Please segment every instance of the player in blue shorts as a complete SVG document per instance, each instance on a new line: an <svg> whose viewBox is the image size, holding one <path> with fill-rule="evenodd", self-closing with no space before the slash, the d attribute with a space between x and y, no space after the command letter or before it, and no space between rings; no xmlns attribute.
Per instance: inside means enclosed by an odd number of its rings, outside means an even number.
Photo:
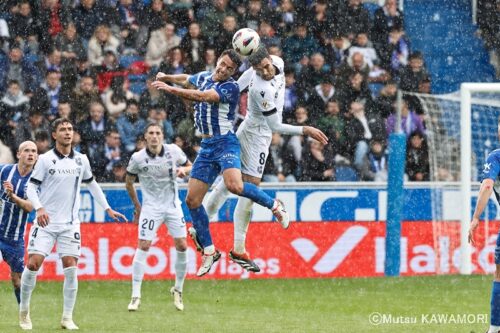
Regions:
<svg viewBox="0 0 500 333"><path fill-rule="evenodd" d="M226 50L221 55L213 72L205 71L194 75L180 74L175 75L157 74L157 81L153 82L154 87L195 102L195 126L202 136L201 149L193 165L189 182L186 200L193 222L199 244L203 250L202 263L197 273L198 277L208 273L212 265L220 258L220 253L214 248L209 229L209 218L202 204L203 199L216 178L221 172L226 186L229 191L240 196L246 197L261 205L271 209L274 215L283 227L288 227L289 217L281 202L272 198L252 183L243 182L241 173L240 144L233 130L233 125L240 94L238 85L232 76L242 63L238 54L233 50ZM164 82L169 82L184 88L168 85Z"/></svg>
<svg viewBox="0 0 500 333"><path fill-rule="evenodd" d="M476 206L471 223L468 237L469 241L472 245L475 245L474 233L479 224L479 220L485 208L492 193L494 192L497 200L500 204L500 194L494 186L500 175L500 149L496 149L488 155L483 171L482 176L483 179L481 185ZM490 306L491 306L490 327L487 333L500 333L500 234L498 235L496 244L495 253L495 260L496 268L492 290ZM500 140L500 120L499 118L498 127L498 135Z"/></svg>
<svg viewBox="0 0 500 333"><path fill-rule="evenodd" d="M26 198L26 191L27 183L31 175L35 163L37 159L37 148L34 142L30 141L26 141L20 144L17 154L18 164L12 164L0 165L0 252L3 259L9 266L11 271L11 279L18 304L20 303L20 297L21 277L24 267L24 232L29 213L33 210L33 206Z"/></svg>

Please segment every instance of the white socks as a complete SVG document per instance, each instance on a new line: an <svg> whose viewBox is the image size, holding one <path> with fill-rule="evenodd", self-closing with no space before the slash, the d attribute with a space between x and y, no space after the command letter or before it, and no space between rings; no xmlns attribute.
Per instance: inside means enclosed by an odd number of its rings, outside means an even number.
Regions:
<svg viewBox="0 0 500 333"><path fill-rule="evenodd" d="M78 289L77 266L68 267L63 269L65 277L63 287L63 318L72 318L72 315L76 299Z"/></svg>
<svg viewBox="0 0 500 333"><path fill-rule="evenodd" d="M219 210L226 200L229 195L229 192L226 187L223 180L221 180L209 194L205 204L205 208L210 221L214 220L215 217Z"/></svg>
<svg viewBox="0 0 500 333"><path fill-rule="evenodd" d="M500 326L497 326L491 325L488 331L488 333L498 333L500 330Z"/></svg>
<svg viewBox="0 0 500 333"><path fill-rule="evenodd" d="M20 311L29 311L31 295L35 287L36 283L37 271L32 271L25 267L21 279L21 294Z"/></svg>
<svg viewBox="0 0 500 333"><path fill-rule="evenodd" d="M237 253L242 254L246 252L245 246L246 236L251 218L252 211L253 201L247 198L243 197L239 197L234 213L234 251Z"/></svg>
<svg viewBox="0 0 500 333"><path fill-rule="evenodd" d="M141 297L141 287L144 274L144 267L148 253L148 252L140 249L136 249L136 252L134 256L133 262L132 285L132 297Z"/></svg>
<svg viewBox="0 0 500 333"><path fill-rule="evenodd" d="M187 271L187 251L182 252L178 251L175 252L177 252L177 256L175 264L175 289L181 292L182 292L185 278Z"/></svg>

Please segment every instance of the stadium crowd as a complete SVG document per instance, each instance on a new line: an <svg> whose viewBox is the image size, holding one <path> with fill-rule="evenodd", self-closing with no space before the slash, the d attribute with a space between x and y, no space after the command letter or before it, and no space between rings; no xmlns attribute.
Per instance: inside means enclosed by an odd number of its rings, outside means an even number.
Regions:
<svg viewBox="0 0 500 333"><path fill-rule="evenodd" d="M299 136L274 135L263 181L387 180L387 138L395 129L395 101L398 86L405 91L429 93L431 84L421 53L413 49L404 29L404 14L400 11L396 0L388 0L380 7L357 0L198 0L40 0L3 0L0 5L0 163L8 163L19 143L29 139L35 141L41 154L51 147L50 121L58 117L67 117L76 124L75 149L87 154L98 181L123 182L130 153L144 147L142 133L147 123L153 121L163 124L166 141L177 143L193 161L200 141L194 130L191 105L183 100L156 90L151 85L157 72L173 74L212 70L220 53L231 46L232 35L241 27L256 29L271 54L281 56L285 62L286 93L283 122L317 126L329 136L328 146ZM406 174L409 180L430 180L423 110L411 97L405 99L402 110L402 129L408 138ZM237 126L246 115L246 98L242 93ZM238 71L242 72L249 66L245 62Z"/></svg>

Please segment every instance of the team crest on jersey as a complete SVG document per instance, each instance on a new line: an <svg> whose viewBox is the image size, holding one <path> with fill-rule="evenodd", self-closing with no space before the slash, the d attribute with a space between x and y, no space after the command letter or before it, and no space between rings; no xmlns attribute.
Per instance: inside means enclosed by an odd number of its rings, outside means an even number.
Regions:
<svg viewBox="0 0 500 333"><path fill-rule="evenodd" d="M146 172L148 171L148 167L146 165L144 168L143 166L143 171Z"/></svg>
<svg viewBox="0 0 500 333"><path fill-rule="evenodd" d="M267 101L263 101L262 104L262 105L266 110L268 106L268 102Z"/></svg>
<svg viewBox="0 0 500 333"><path fill-rule="evenodd" d="M141 230L140 232L141 236L145 237L146 236L145 231L146 230Z"/></svg>
<svg viewBox="0 0 500 333"><path fill-rule="evenodd" d="M55 169L49 169L49 173L50 175L54 175L55 171Z"/></svg>
<svg viewBox="0 0 500 333"><path fill-rule="evenodd" d="M484 167L483 173L486 173L490 171L491 167L491 163L486 163L485 162Z"/></svg>
<svg viewBox="0 0 500 333"><path fill-rule="evenodd" d="M171 155L168 151L165 155L166 158L169 159L171 158Z"/></svg>
<svg viewBox="0 0 500 333"><path fill-rule="evenodd" d="M76 164L80 166L82 166L82 162L80 157L76 157L75 160Z"/></svg>

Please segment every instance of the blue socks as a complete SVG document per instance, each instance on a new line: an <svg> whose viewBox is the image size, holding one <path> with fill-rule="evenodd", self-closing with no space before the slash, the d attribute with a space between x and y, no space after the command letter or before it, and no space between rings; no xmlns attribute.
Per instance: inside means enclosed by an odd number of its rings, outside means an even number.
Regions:
<svg viewBox="0 0 500 333"><path fill-rule="evenodd" d="M498 326L500 326L500 282L499 282L494 281L493 284L491 298L491 325Z"/></svg>
<svg viewBox="0 0 500 333"><path fill-rule="evenodd" d="M244 182L243 185L243 190L241 194L240 195L242 196L250 199L256 203L269 209L272 209L274 204L274 199L272 198L254 184L246 182Z"/></svg>
<svg viewBox="0 0 500 333"><path fill-rule="evenodd" d="M18 288L14 288L14 291L18 304L20 304L20 287Z"/></svg>
<svg viewBox="0 0 500 333"><path fill-rule="evenodd" d="M213 245L213 244L209 228L209 219L206 210L202 204L199 208L189 209L193 222L193 226L196 231L198 240L200 244L203 248Z"/></svg>

